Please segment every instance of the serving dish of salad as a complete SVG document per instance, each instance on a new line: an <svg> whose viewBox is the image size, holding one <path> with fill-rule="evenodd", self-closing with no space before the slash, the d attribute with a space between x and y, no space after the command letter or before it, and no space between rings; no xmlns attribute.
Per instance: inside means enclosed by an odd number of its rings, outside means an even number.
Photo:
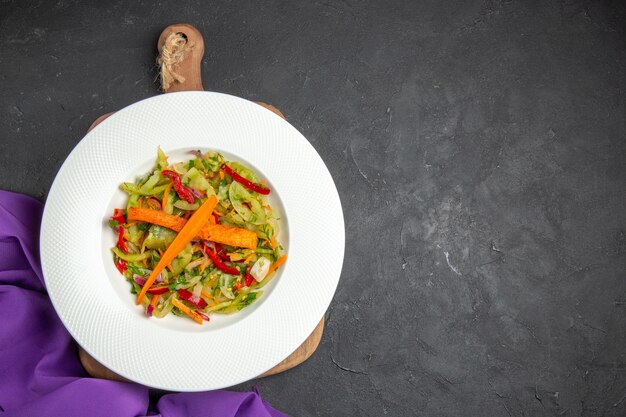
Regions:
<svg viewBox="0 0 626 417"><path fill-rule="evenodd" d="M271 191L253 170L240 162L228 161L217 151L191 150L187 160L171 164L167 155L158 147L156 162L150 171L135 181L121 183L121 189L129 195L126 207L115 209L107 222L116 235L116 245L112 248L114 265L129 283L131 293L137 295L137 304L141 305L148 317L162 318L170 314L187 317L200 324L210 321L210 314L232 314L244 309L264 294L262 289L273 277L276 271L287 259L284 249L277 239L280 220L266 198ZM203 207L204 215L195 230L187 228L197 216L203 216Z"/></svg>
<svg viewBox="0 0 626 417"><path fill-rule="evenodd" d="M106 368L126 378L151 387L175 391L202 391L224 388L255 378L281 362L306 340L325 313L337 287L343 262L345 238L342 207L334 182L326 166L309 141L285 120L253 102L224 94L196 91L164 94L135 103L111 115L79 141L58 171L46 200L40 235L42 268L47 290L60 320L83 349Z"/></svg>

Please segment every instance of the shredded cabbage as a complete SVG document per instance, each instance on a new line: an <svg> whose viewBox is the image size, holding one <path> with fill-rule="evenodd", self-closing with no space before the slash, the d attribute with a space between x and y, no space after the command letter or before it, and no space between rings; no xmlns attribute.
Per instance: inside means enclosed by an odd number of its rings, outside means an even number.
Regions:
<svg viewBox="0 0 626 417"><path fill-rule="evenodd" d="M279 228L278 218L259 187L265 187L254 170L238 161L226 161L218 151L201 152L195 150L190 160L170 163L166 154L158 147L156 161L152 170L134 182L124 182L119 187L129 195L125 213L132 207L155 208L154 199L159 201L164 214L187 218L191 216L209 196L216 196L218 204L214 212L217 222L222 225L244 228L255 233L259 240L255 249L215 244L194 239L175 258L142 300L142 306L152 317L161 318L171 313L180 316L187 314L173 305L172 300L178 300L192 311L202 312L205 316L213 313L228 314L239 311L256 301L264 293L260 289L270 281L275 274L272 268L267 276L258 283L250 274L250 268L263 256L273 263L285 255L283 247L276 239ZM112 249L114 263L131 285L131 293L136 294L141 290L140 281L151 273L163 254L178 233L161 225L148 223L115 221L110 223L117 235L118 245ZM177 187L170 178L161 174L165 170L171 170L179 174L180 182L179 187L187 187L196 198L192 204L180 198ZM243 178L234 180L221 169L223 163ZM209 255L217 256L223 266L216 265ZM117 210L110 220L120 220ZM125 244L119 245L120 233ZM146 203L152 197L151 205Z"/></svg>

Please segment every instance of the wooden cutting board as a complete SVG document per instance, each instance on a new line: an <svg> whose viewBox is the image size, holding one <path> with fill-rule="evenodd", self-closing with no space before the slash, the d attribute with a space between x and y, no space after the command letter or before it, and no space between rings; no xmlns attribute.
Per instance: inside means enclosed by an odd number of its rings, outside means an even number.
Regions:
<svg viewBox="0 0 626 417"><path fill-rule="evenodd" d="M201 63L204 52L204 44L202 35L196 28L188 24L175 24L167 27L161 34L158 41L158 49L161 53L166 39L171 33L182 33L187 39L187 44L190 48L182 61L176 68L176 73L184 77L184 82L176 81L166 89L164 93L179 91L204 91L201 79ZM259 376L263 377L280 373L299 365L311 356L319 345L324 330L324 317L320 321L311 334L299 348L272 369ZM129 381L104 367L79 346L78 352L81 363L89 375L99 378L122 381ZM266 103L258 102L256 103L272 111L284 119L286 117L276 108ZM113 113L107 113L96 119L87 131L90 131Z"/></svg>

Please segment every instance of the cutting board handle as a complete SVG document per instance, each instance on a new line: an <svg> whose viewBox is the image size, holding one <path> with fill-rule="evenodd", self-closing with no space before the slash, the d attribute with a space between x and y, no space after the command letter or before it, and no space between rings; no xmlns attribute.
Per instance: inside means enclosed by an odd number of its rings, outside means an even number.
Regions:
<svg viewBox="0 0 626 417"><path fill-rule="evenodd" d="M187 24L174 24L165 28L159 37L157 45L160 56L161 55L166 41L169 36L174 33L181 33L187 40L186 48L188 47L181 62L172 69L180 76L185 80L173 81L166 90L164 86L164 92L189 91L204 91L201 78L201 65L204 52L204 43L202 35L194 26Z"/></svg>

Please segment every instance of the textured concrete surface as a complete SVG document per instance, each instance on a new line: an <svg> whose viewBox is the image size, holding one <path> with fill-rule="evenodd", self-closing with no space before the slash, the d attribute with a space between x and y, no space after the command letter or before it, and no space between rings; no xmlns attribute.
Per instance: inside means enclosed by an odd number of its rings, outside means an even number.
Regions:
<svg viewBox="0 0 626 417"><path fill-rule="evenodd" d="M74 1L0 2L0 188L26 193L44 200L57 169L96 117L157 93L153 65L155 40L164 26L179 22L193 23L205 34L206 50L203 71L205 88L275 104L317 149L333 174L345 209L347 247L343 275L329 313L327 328L321 347L307 363L287 373L257 381L264 398L293 416L622 416L626 414L626 146L625 136L626 16L624 2L560 1L340 1L198 2L159 1L78 2Z"/></svg>

